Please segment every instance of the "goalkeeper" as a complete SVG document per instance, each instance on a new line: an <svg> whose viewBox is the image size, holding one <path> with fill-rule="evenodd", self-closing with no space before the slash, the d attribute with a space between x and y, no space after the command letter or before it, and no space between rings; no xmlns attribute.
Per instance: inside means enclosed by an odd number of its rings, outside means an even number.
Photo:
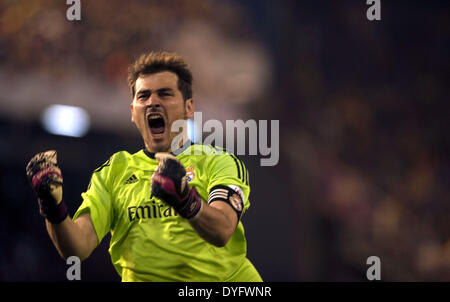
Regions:
<svg viewBox="0 0 450 302"><path fill-rule="evenodd" d="M160 52L151 52L141 56L129 69L128 81L132 92L131 119L141 134L145 147L133 155L123 150L111 156L108 161L93 172L88 188L82 195L82 202L72 219L68 214L63 197L63 177L57 163L57 151L48 151L35 155L26 167L27 175L37 195L40 212L46 219L46 227L50 237L62 258L77 256L83 260L89 256L109 231L111 235L109 252L114 266L123 281L262 281L260 275L246 256L246 240L241 219L243 214L249 207L249 193L248 172L243 163L237 157L213 146L192 144L187 138L185 127L178 132L171 131L173 122L194 117L194 101L192 97L192 74L184 60L174 53ZM172 148L175 138L181 138L179 143Z"/></svg>

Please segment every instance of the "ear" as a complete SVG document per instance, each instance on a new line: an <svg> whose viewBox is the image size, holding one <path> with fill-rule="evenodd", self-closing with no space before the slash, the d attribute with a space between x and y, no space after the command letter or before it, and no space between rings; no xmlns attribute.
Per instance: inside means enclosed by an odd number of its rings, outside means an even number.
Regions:
<svg viewBox="0 0 450 302"><path fill-rule="evenodd" d="M131 117L131 121L134 123L133 112L134 108L134 104L133 100L130 104Z"/></svg>
<svg viewBox="0 0 450 302"><path fill-rule="evenodd" d="M185 100L185 110L186 118L188 119L193 117L194 115L194 100L192 98Z"/></svg>

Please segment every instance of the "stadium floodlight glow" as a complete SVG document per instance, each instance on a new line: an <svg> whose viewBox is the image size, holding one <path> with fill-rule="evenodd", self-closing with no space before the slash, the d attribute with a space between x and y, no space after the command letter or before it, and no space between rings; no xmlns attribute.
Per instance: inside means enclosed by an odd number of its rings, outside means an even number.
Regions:
<svg viewBox="0 0 450 302"><path fill-rule="evenodd" d="M41 121L44 129L53 134L58 135L74 137L81 137L85 135L88 131L90 127L90 119L88 113L83 108L72 106L60 105L54 104L56 105L51 105L44 110L41 117Z"/></svg>

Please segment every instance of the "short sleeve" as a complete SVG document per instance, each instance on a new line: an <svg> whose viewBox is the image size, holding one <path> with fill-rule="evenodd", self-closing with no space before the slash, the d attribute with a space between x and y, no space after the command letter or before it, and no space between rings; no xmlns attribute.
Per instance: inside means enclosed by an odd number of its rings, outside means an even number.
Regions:
<svg viewBox="0 0 450 302"><path fill-rule="evenodd" d="M217 154L210 157L208 168L210 175L208 185L208 193L212 189L218 186L226 186L231 188L237 192L241 197L244 205L243 212L248 209L250 205L249 198L250 193L249 178L249 174L247 169L244 164L239 158L231 154L225 153L223 154Z"/></svg>
<svg viewBox="0 0 450 302"><path fill-rule="evenodd" d="M112 204L111 191L108 185L110 173L110 160L98 168L93 172L87 191L81 194L83 200L82 203L75 214L72 220L76 220L81 214L89 212L98 238L98 244L110 230L113 219L113 208Z"/></svg>

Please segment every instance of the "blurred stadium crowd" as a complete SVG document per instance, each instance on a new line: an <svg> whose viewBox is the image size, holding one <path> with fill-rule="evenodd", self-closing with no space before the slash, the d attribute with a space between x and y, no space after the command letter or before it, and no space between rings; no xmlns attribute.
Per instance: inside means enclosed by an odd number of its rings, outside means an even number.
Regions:
<svg viewBox="0 0 450 302"><path fill-rule="evenodd" d="M284 86L280 90L287 93L278 98L287 101L280 115L290 133L285 139L284 149L294 168L289 178L297 180L293 193L298 199L294 206L300 214L299 235L307 225L301 222L314 220L317 224L297 242L300 249L312 240L314 248L298 260L303 264L315 258L315 265L321 268L317 278L338 280L348 278L338 272L346 272L335 260L337 256L348 266L358 272L362 260L373 254L381 258L382 280L410 281L431 280L450 280L450 209L448 115L448 58L449 20L442 4L397 3L393 5L383 2L382 19L379 23L364 22L360 7L353 4L336 4L330 9L320 10L320 21L311 21L310 10L294 17L300 19L298 26L286 32L298 37L289 51L296 53L288 69L282 72Z"/></svg>
<svg viewBox="0 0 450 302"><path fill-rule="evenodd" d="M254 157L244 156L250 173L252 207L243 219L249 244L249 256L266 281L365 281L367 256L380 256L383 281L450 281L450 172L448 128L448 77L449 5L445 2L382 2L382 21L367 21L365 1L332 2L318 1L138 1L82 1L82 20L77 23L65 20L66 5L60 1L2 1L0 5L0 78L10 83L29 75L43 75L59 83L85 77L120 96L127 97L126 70L130 61L145 50L166 48L186 56L194 71L194 95L200 98L199 107L211 118L231 119L280 120L280 163L274 167L260 167ZM65 183L65 197L72 215L78 206L80 193L84 191L92 171L116 151L124 149L134 152L142 147L137 133L95 128L83 139L56 137L46 133L39 124L38 114L11 116L8 86L0 87L0 281L65 280L65 265L51 245L25 177L25 165L35 152L55 147L60 153ZM119 280L108 260L106 239L83 265L85 280ZM112 106L129 123L128 104L80 91L81 106L98 102L105 107ZM19 97L24 112L28 103L47 100L30 92ZM53 95L54 99L63 101L66 95Z"/></svg>

